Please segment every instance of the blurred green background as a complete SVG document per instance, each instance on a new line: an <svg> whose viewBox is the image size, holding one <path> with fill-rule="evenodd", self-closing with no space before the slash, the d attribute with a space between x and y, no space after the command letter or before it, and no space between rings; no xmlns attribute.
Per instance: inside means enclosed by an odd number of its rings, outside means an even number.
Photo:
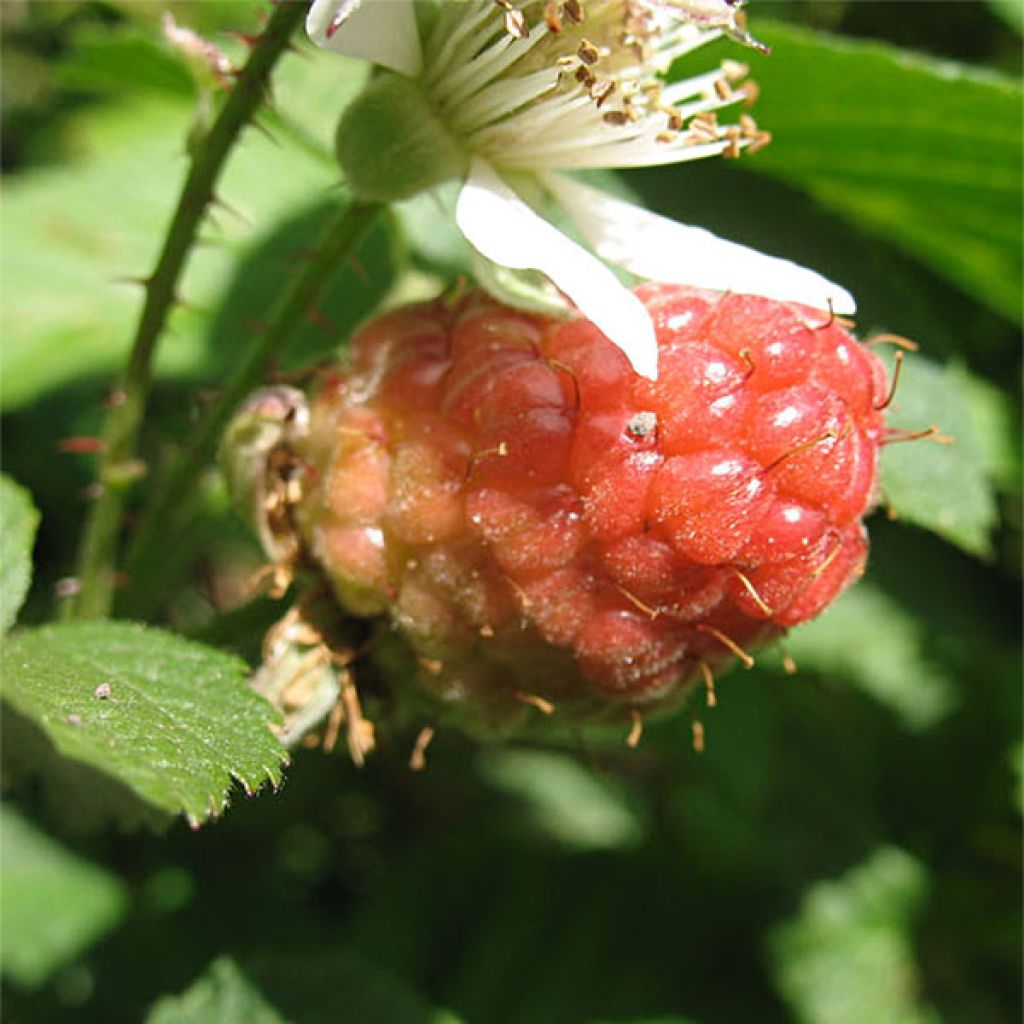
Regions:
<svg viewBox="0 0 1024 1024"><path fill-rule="evenodd" d="M442 731L421 774L406 768L414 730L390 736L362 771L339 754L299 751L280 791L236 796L224 817L197 830L154 814L102 776L48 749L25 723L5 712L0 882L4 1021L489 1022L629 1024L1013 1022L1020 1019L1022 766L1020 683L1021 6L993 3L754 2L750 28L774 47L772 58L748 57L763 94L755 112L776 141L753 158L631 173L623 182L652 208L820 269L858 296L860 332L897 331L923 346L904 371L895 423L913 428L939 423L956 445L896 445L885 458L886 511L872 516L869 577L789 644L800 674L787 677L777 657L721 680L718 708L702 711L708 750L691 750L691 713L650 726L637 752L607 734L489 749ZM125 280L151 267L186 168L185 139L198 107L194 77L159 32L164 7L240 60L263 11L255 2L6 2L2 3L3 470L30 491L42 515L24 624L53 618L55 583L70 572L92 470L88 458L58 452L59 439L96 431L102 400L125 354L140 296ZM182 440L339 193L329 145L337 113L365 71L300 44L275 75L274 106L230 160L215 215L190 263L167 338L143 446L152 461ZM176 564L121 609L255 657L261 628L282 610L259 605L236 617L215 614L255 550L212 480L199 510L179 528ZM327 355L374 307L432 291L465 266L465 251L426 201L395 209L320 303L329 327L308 324L283 362L296 368ZM703 67L735 48L719 44L689 59Z"/></svg>

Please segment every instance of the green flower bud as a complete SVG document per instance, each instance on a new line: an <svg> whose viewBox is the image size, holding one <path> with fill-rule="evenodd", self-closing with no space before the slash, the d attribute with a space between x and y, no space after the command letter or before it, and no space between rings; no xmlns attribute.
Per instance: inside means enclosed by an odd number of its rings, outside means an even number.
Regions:
<svg viewBox="0 0 1024 1024"><path fill-rule="evenodd" d="M380 73L346 109L339 123L336 140L336 153L353 196L360 201L390 201L407 198L449 179L463 176L469 167L467 154L430 108L416 82L390 73Z"/></svg>

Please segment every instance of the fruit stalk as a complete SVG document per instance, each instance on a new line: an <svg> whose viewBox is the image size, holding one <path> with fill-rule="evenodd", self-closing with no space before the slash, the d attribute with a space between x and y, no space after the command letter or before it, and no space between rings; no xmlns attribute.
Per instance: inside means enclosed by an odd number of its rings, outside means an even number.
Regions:
<svg viewBox="0 0 1024 1024"><path fill-rule="evenodd" d="M216 120L196 150L156 265L144 282L145 298L127 366L116 390L108 419L98 471L99 496L91 508L80 545L77 567L78 593L64 608L65 617L80 619L103 617L109 613L113 598L116 556L126 491L140 473L136 459L137 439L150 388L154 356L170 312L177 299L176 288L207 209L215 197L215 184L237 139L263 100L272 69L287 47L292 34L306 12L304 3L277 4Z"/></svg>

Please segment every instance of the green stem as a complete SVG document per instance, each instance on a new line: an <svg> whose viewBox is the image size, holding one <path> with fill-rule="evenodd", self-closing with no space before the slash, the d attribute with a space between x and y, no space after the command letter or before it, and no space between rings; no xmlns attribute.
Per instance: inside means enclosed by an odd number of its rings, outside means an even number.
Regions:
<svg viewBox="0 0 1024 1024"><path fill-rule="evenodd" d="M145 298L127 366L115 394L117 401L108 418L98 474L100 493L90 511L80 545L77 568L79 591L64 613L77 619L107 616L111 608L115 579L115 563L126 491L140 473L136 459L137 437L149 392L155 351L170 311L176 301L176 287L209 204L213 201L215 184L239 134L263 100L272 69L289 44L290 37L306 11L306 3L282 2L276 7L214 124L197 148L155 268L145 282Z"/></svg>
<svg viewBox="0 0 1024 1024"><path fill-rule="evenodd" d="M314 252L282 293L257 341L238 364L196 430L190 443L174 461L155 492L129 552L126 565L136 598L146 607L154 596L147 593L145 568L154 558L167 557L171 523L194 494L201 472L214 456L222 434L236 408L245 396L264 381L276 355L284 350L296 330L303 324L329 279L353 254L383 208L382 204L353 202L329 220Z"/></svg>

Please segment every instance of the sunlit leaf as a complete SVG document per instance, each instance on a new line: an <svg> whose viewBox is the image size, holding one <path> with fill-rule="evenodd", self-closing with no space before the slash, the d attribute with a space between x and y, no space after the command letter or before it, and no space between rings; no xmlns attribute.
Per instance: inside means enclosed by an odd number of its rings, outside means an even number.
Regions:
<svg viewBox="0 0 1024 1024"><path fill-rule="evenodd" d="M154 92L189 98L193 92L193 81L183 60L166 45L161 45L154 34L128 29L114 32L108 29L79 34L74 50L55 68L56 83L64 88L94 93L119 95L124 93L125 82L130 81L134 92Z"/></svg>
<svg viewBox="0 0 1024 1024"><path fill-rule="evenodd" d="M279 784L285 753L269 727L275 712L245 684L246 665L240 660L162 631L124 623L98 622L54 626L20 632L7 641L0 679L0 693L9 704L43 730L58 751L115 777L149 802L172 813L183 812L194 825L224 809L234 778L250 793L266 782Z"/></svg>
<svg viewBox="0 0 1024 1024"><path fill-rule="evenodd" d="M866 1021L885 1021L891 1024L938 1024L938 1015L921 1005L911 935L912 923L924 895L926 883L925 869L905 852L894 848L883 848L838 881L817 883L806 895L796 919L777 930L769 944L778 987L801 1024L861 1024Z"/></svg>
<svg viewBox="0 0 1024 1024"><path fill-rule="evenodd" d="M1017 0L987 0L988 6L995 12L1009 25L1020 33L1024 33L1024 5Z"/></svg>
<svg viewBox="0 0 1024 1024"><path fill-rule="evenodd" d="M777 176L808 191L818 200L906 250L976 298L1012 318L1021 317L1021 218L1020 157L1024 119L1020 83L1005 77L923 57L880 44L835 38L758 18L757 31L773 49L770 60L756 60L751 68L761 90L756 110L758 121L773 132L773 144L743 162L748 170Z"/></svg>
<svg viewBox="0 0 1024 1024"><path fill-rule="evenodd" d="M787 647L800 668L843 678L890 708L910 729L926 729L942 719L952 708L956 700L955 686L942 668L928 658L927 627L882 590L868 582L860 582L845 594L819 618L793 631L787 640Z"/></svg>
<svg viewBox="0 0 1024 1024"><path fill-rule="evenodd" d="M216 960L210 965L206 973L179 996L163 996L146 1017L146 1024L203 1024L215 1021L219 1024L284 1024L285 1020L266 1000L231 958L224 957Z"/></svg>
<svg viewBox="0 0 1024 1024"><path fill-rule="evenodd" d="M446 1009L434 1007L408 986L405 980L348 949L324 948L313 952L295 953L282 951L245 960L245 967L248 974L288 1020L308 1024L462 1024L458 1017Z"/></svg>
<svg viewBox="0 0 1024 1024"><path fill-rule="evenodd" d="M1018 417L1009 394L989 382L963 372L960 379L982 467L988 476L998 488L1012 494L1019 490L1021 470L1020 434Z"/></svg>
<svg viewBox="0 0 1024 1024"><path fill-rule="evenodd" d="M77 857L27 822L18 812L5 805L0 810L0 900L2 904L5 939L0 946L0 970L11 982L34 988L113 928L123 914L128 900L125 888L113 875Z"/></svg>
<svg viewBox="0 0 1024 1024"><path fill-rule="evenodd" d="M13 624L30 585L32 570L32 550L39 517L29 494L6 476L0 475L0 632L5 631Z"/></svg>
<svg viewBox="0 0 1024 1024"><path fill-rule="evenodd" d="M635 810L612 780L601 778L566 755L524 750L495 750L482 755L480 765L484 776L489 782L522 801L533 824L551 837L568 846L583 849L610 849L633 846L642 838L644 830Z"/></svg>
<svg viewBox="0 0 1024 1024"><path fill-rule="evenodd" d="M87 375L108 375L119 369L128 350L142 296L138 283L153 267L187 168L185 141L194 112L190 96L157 90L126 97L121 103L94 107L74 120L75 161L6 183L0 207L5 225L0 270L7 288L0 324L4 339L2 399L6 407L24 404L62 383ZM222 367L251 342L283 281L311 246L327 207L344 201L337 188L341 176L324 143L345 100L366 71L321 53L286 56L275 81L276 116L263 115L269 135L252 128L244 131L217 188L224 205L215 206L201 230L201 243L191 255L179 292L183 304L174 313L156 362L160 373L187 376ZM302 328L297 344L302 351L334 349L389 288L393 274L387 231L383 225L367 239L351 266L338 269L318 310ZM240 311L238 300L259 298Z"/></svg>
<svg viewBox="0 0 1024 1024"><path fill-rule="evenodd" d="M898 518L929 529L974 555L987 555L991 549L990 534L998 516L992 486L986 475L986 451L993 447L979 442L966 392L964 371L955 367L942 367L913 355L905 362L895 401L887 418L889 428L911 434L936 426L942 436L886 445L882 458L882 487L885 502Z"/></svg>

